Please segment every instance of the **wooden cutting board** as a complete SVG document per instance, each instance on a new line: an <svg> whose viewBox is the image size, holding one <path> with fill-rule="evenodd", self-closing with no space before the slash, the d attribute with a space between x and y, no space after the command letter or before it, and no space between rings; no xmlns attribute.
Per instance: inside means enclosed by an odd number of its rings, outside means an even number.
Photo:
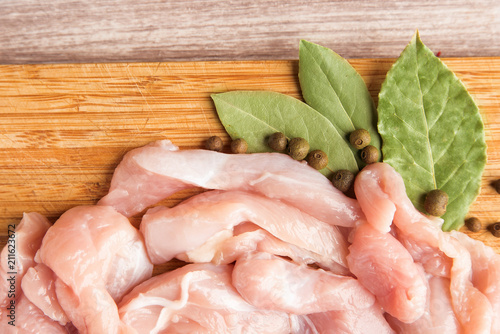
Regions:
<svg viewBox="0 0 500 334"><path fill-rule="evenodd" d="M0 66L0 248L6 243L8 224L18 224L23 212L38 211L53 221L66 210L77 205L94 204L107 192L113 171L125 152L154 140L168 138L182 149L201 148L205 139L212 135L220 135L228 147L229 139L217 117L209 94L234 90L271 90L301 98L297 76L298 61L215 62L137 63L31 65ZM481 194L470 209L470 214L481 219L484 226L500 219L500 197L490 184L500 176L500 58L456 58L443 60L463 81L479 105L486 128L489 161L483 177ZM350 61L363 77L375 101L386 74L394 59L360 59ZM495 248L500 254L500 239L495 238L483 228L482 232L469 234ZM176 195L161 204L172 205L200 190L189 190ZM140 223L140 215L131 219L136 226Z"/></svg>

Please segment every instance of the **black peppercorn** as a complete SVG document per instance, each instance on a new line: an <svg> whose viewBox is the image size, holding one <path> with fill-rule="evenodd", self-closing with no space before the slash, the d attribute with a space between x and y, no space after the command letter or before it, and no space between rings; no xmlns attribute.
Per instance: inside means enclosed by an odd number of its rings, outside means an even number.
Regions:
<svg viewBox="0 0 500 334"><path fill-rule="evenodd" d="M338 170L333 174L332 178L332 182L335 187L339 190L345 193L346 192L350 189L354 181L354 174L348 170Z"/></svg>
<svg viewBox="0 0 500 334"><path fill-rule="evenodd" d="M307 156L310 147L309 144L304 138L296 137L297 138L292 138L288 144L287 152L293 159L298 160L302 160Z"/></svg>
<svg viewBox="0 0 500 334"><path fill-rule="evenodd" d="M493 182L493 186L497 192L498 193L500 194L500 179L498 180L497 180Z"/></svg>
<svg viewBox="0 0 500 334"><path fill-rule="evenodd" d="M281 152L285 150L287 146L288 142L287 138L284 134L280 132L276 132L269 137L268 142L268 146L272 149L276 151Z"/></svg>
<svg viewBox="0 0 500 334"><path fill-rule="evenodd" d="M248 149L248 145L246 141L243 139L239 138L234 140L231 142L231 152L234 153L239 154L246 153L247 149Z"/></svg>
<svg viewBox="0 0 500 334"><path fill-rule="evenodd" d="M357 149L362 149L368 145L370 144L371 138L370 134L367 130L363 129L357 129L350 134L349 139L350 142L353 147Z"/></svg>
<svg viewBox="0 0 500 334"><path fill-rule="evenodd" d="M443 215L446 211L446 207L448 203L448 195L443 191L439 189L436 189L429 192L426 196L424 204L425 209L430 215L439 217Z"/></svg>
<svg viewBox="0 0 500 334"><path fill-rule="evenodd" d="M223 143L221 138L217 136L212 136L206 141L205 146L207 150L217 151L217 152L221 151L223 147Z"/></svg>
<svg viewBox="0 0 500 334"><path fill-rule="evenodd" d="M376 147L372 146L373 145L369 145L367 146L361 150L361 158L363 162L367 164L371 164L377 162L379 159L379 153Z"/></svg>
<svg viewBox="0 0 500 334"><path fill-rule="evenodd" d="M471 217L465 221L465 224L468 229L473 232L478 232L481 230L482 226L481 222L478 218L474 217Z"/></svg>
<svg viewBox="0 0 500 334"><path fill-rule="evenodd" d="M306 160L310 166L318 170L325 168L328 164L328 158L325 152L324 152L320 150L314 150L307 155Z"/></svg>
<svg viewBox="0 0 500 334"><path fill-rule="evenodd" d="M488 230L492 233L492 235L498 238L499 236L500 238L500 223L497 222L497 223L492 224L488 226Z"/></svg>

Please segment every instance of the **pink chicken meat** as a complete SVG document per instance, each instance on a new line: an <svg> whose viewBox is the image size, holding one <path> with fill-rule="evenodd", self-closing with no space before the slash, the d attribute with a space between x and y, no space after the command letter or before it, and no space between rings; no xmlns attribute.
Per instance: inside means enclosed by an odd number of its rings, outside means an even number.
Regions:
<svg viewBox="0 0 500 334"><path fill-rule="evenodd" d="M62 325L66 325L69 321L57 298L56 289L56 285L55 285L57 277L51 269L42 263L39 263L29 269L23 279L21 285L23 292L27 298L47 316L53 320L58 322Z"/></svg>
<svg viewBox="0 0 500 334"><path fill-rule="evenodd" d="M42 215L33 212L24 214L22 219L15 229L14 244L9 241L0 254L1 258L0 269L0 306L2 310L0 314L10 301L16 299L15 292L21 291L21 282L23 277L30 267L35 265L34 257L42 242L43 237L52 224ZM13 295L8 291L14 291ZM13 282L12 288L10 283ZM10 299L9 295L13 296Z"/></svg>
<svg viewBox="0 0 500 334"><path fill-rule="evenodd" d="M82 206L73 208L64 213L46 234L38 254L41 262L53 271L56 277L55 288L58 301L70 320L80 333L124 333L126 328L120 321L116 304L130 289L151 276L153 267L146 253L142 237L126 218L110 207L102 206Z"/></svg>
<svg viewBox="0 0 500 334"><path fill-rule="evenodd" d="M348 261L350 270L368 290L374 294L384 310L403 322L412 322L421 317L425 310L427 291L426 283L423 270L415 263L406 249L390 233L382 233L367 223L363 223L355 230L352 243L349 249Z"/></svg>
<svg viewBox="0 0 500 334"><path fill-rule="evenodd" d="M178 269L152 278L132 290L122 301L119 306L121 320L138 334L173 333L228 333L282 334L299 333L296 328L307 328L301 321L291 321L290 316L283 312L261 310L246 302L233 287L231 277L232 265L190 264Z"/></svg>
<svg viewBox="0 0 500 334"><path fill-rule="evenodd" d="M159 207L151 209L145 214L141 223L140 229L144 236L150 257L155 264L164 263L179 255L193 250L208 242L212 238L226 231L232 237L234 227L245 222L251 222L265 230L278 239L297 247L316 254L319 263L329 267L333 266L331 260L335 261L337 265L346 268L347 242L336 226L329 225L297 209L278 200L269 199L259 195L241 191L208 191L191 198L173 208Z"/></svg>
<svg viewBox="0 0 500 334"><path fill-rule="evenodd" d="M442 232L442 219L429 217L417 211L406 195L402 177L386 163L369 164L357 175L354 187L357 199L349 198L335 189L328 180L315 170L282 154L258 154L232 155L203 150L181 151L167 139L128 152L115 172L109 193L95 206L74 207L63 214L53 226L42 216L35 213L25 214L16 230L16 257L10 256L8 246L2 250L0 297L0 333L134 334L149 333L200 333L383 334L446 333L475 334L500 333L500 256L480 242L458 232ZM160 206L147 210L138 232L126 219L176 192L191 187L211 189L170 208ZM152 277L153 264L164 263L174 258L193 262L173 271ZM16 305L16 328L8 324L10 302ZM16 279L12 286L7 279L12 271L11 259L15 260ZM15 296L8 293L14 288Z"/></svg>
<svg viewBox="0 0 500 334"><path fill-rule="evenodd" d="M469 252L471 256L472 266L472 283L478 289L487 297L491 304L494 313L492 328L492 333L500 333L500 255L494 252L492 248L488 247L483 243L477 240L475 240L462 233L452 230L451 235L459 241L461 245L465 247Z"/></svg>
<svg viewBox="0 0 500 334"><path fill-rule="evenodd" d="M4 314L0 315L0 333L5 334L38 334L42 333L53 334L77 334L72 326L63 326L46 316L43 311L42 311L28 300L21 292L16 305L16 315L17 319L15 322L15 326L9 324L8 321L12 321Z"/></svg>
<svg viewBox="0 0 500 334"><path fill-rule="evenodd" d="M296 263L305 265L314 264L340 274L346 273L347 269L329 258L281 240L277 238L265 230L251 223L247 222L238 225L231 231L226 230L216 235L201 246L188 252L175 256L181 260L196 263L210 262L216 264L228 264L233 262L240 257L251 252L263 252L289 258Z"/></svg>
<svg viewBox="0 0 500 334"><path fill-rule="evenodd" d="M368 308L375 303L375 297L353 277L343 276L319 269L313 269L307 266L296 264L267 253L250 253L236 261L232 277L234 285L243 298L256 307L263 309L281 311L289 313L303 315L334 310L352 310Z"/></svg>
<svg viewBox="0 0 500 334"><path fill-rule="evenodd" d="M428 283L428 287L429 293L427 297L426 308L424 314L418 319L411 323L404 323L389 315L387 317L390 324L398 333L405 334L418 334L422 333L431 334L457 334L462 332L461 327L457 320L453 310L450 291L450 283L448 278L429 276Z"/></svg>
<svg viewBox="0 0 500 334"><path fill-rule="evenodd" d="M346 196L335 188L328 179L306 164L298 162L286 155L277 153L227 154L204 150L180 150L168 140L161 140L128 152L116 169L112 179L109 193L99 201L99 205L111 205L126 216L131 216L139 212L178 191L192 187L200 187L208 189L253 191L271 198L278 199L332 225L351 226L363 216L357 201Z"/></svg>
<svg viewBox="0 0 500 334"><path fill-rule="evenodd" d="M318 332L322 334L393 334L397 333L393 330L384 317L383 311L377 302L371 306L371 307L363 309L332 311L310 314L308 317Z"/></svg>
<svg viewBox="0 0 500 334"><path fill-rule="evenodd" d="M380 219L371 219L371 210L379 210L375 208L379 200L386 202L391 201L394 205L395 209L393 222L396 228L396 234L409 249L414 260L421 261L426 272L437 275L441 275L450 279L450 290L453 309L462 330L466 333L490 333L493 325L493 310L492 305L488 299L472 282L473 266L474 257L471 257L471 252L449 233L441 230L441 219L430 218L419 212L412 204L406 194L403 179L392 167L384 163L376 163L368 166L361 171L355 181L355 188L356 196L367 197L361 205L369 223L376 229L384 230L383 226L390 226L391 221L386 218ZM364 182L371 178L377 181ZM439 268L431 268L434 263ZM376 215L373 217L385 217L382 215Z"/></svg>
<svg viewBox="0 0 500 334"><path fill-rule="evenodd" d="M43 216L37 213L33 212L24 214L22 219L15 229L15 245L14 252L9 252L9 241L2 251L1 256L2 261L0 269L0 277L3 281L0 285L1 306L0 317L0 332L5 334L38 333L67 333L66 328L47 316L24 295L21 283L24 278L29 274L32 266L36 265L35 259L35 255L40 246L47 231L51 226L50 222ZM13 305L12 313L8 306ZM16 257L7 256L12 253ZM15 277L14 281L9 279ZM12 287L9 282L13 282Z"/></svg>

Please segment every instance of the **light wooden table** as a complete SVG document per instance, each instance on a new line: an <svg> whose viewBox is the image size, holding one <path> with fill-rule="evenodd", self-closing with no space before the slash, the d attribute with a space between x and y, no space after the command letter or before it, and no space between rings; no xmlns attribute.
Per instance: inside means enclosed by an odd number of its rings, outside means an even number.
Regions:
<svg viewBox="0 0 500 334"><path fill-rule="evenodd" d="M250 0L240 1L200 0L164 1L159 0L87 1L53 0L49 1L31 0L1 0L0 5L0 64L63 62L109 62L203 60L257 60L296 59L298 55L298 43L301 38L329 47L346 58L396 58L418 28L425 44L445 57L500 56L500 0L488 0L395 1L391 0L363 1L306 1L302 0L280 1Z"/></svg>
<svg viewBox="0 0 500 334"><path fill-rule="evenodd" d="M160 62L230 60L298 60L299 39L304 39L329 47L346 58L397 58L417 28L425 44L443 57L500 57L500 0L386 1L266 1L262 0L242 1L197 1L125 0L121 1L19 0L0 0L0 64L57 63ZM81 185L87 193L100 192L84 199L90 202L101 196L103 190L87 180ZM12 214L14 206L8 207L0 206L4 219L16 219L21 211ZM12 192L12 201L16 200L15 192L20 188L0 183L0 190L4 195ZM114 165L108 163L106 172L96 177L109 177ZM19 80L36 79L39 85L42 81L38 76L18 76ZM55 77L46 82L47 87L58 82L62 77ZM63 95L63 105L72 107L72 100ZM382 80L384 73L365 73ZM480 88L486 91L496 83L492 78L490 84ZM0 233L0 246L6 242L5 233ZM16 75L30 70L22 67L14 71ZM489 66L486 70L497 78L493 68ZM50 208L54 216L63 210ZM10 156L4 154L3 163L8 163ZM469 79L474 80L479 73L471 73ZM498 100L485 101L497 106ZM292 87L297 85L294 71ZM139 146L138 141L126 145ZM35 117L44 118L38 111ZM5 180L9 176L5 173L1 175ZM134 83L137 78L126 78ZM22 129L24 121L17 125ZM9 128L15 133L18 128ZM35 85L24 85L34 89Z"/></svg>

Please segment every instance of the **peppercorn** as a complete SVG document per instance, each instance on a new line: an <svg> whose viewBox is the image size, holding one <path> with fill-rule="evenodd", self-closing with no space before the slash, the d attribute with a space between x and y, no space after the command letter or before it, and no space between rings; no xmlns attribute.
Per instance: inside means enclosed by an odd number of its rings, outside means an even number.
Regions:
<svg viewBox="0 0 500 334"><path fill-rule="evenodd" d="M362 149L360 155L363 162L367 164L371 164L377 162L379 159L379 153L377 148L371 145L368 145Z"/></svg>
<svg viewBox="0 0 500 334"><path fill-rule="evenodd" d="M288 144L287 152L293 159L298 160L303 160L307 155L310 147L308 142L303 138L297 137L293 138L292 138Z"/></svg>
<svg viewBox="0 0 500 334"><path fill-rule="evenodd" d="M495 181L494 180L493 185L494 187L498 194L499 193L500 195L500 179Z"/></svg>
<svg viewBox="0 0 500 334"><path fill-rule="evenodd" d="M231 152L237 154L242 154L247 152L248 146L247 142L243 139L241 138L240 138L233 140L231 143Z"/></svg>
<svg viewBox="0 0 500 334"><path fill-rule="evenodd" d="M328 158L325 152L324 152L320 150L314 150L307 155L306 160L310 166L318 170L325 168L328 164Z"/></svg>
<svg viewBox="0 0 500 334"><path fill-rule="evenodd" d="M465 221L465 224L468 229L473 232L478 232L481 230L482 226L481 222L478 218L474 217L471 217Z"/></svg>
<svg viewBox="0 0 500 334"><path fill-rule="evenodd" d="M488 230L492 233L492 235L496 237L500 237L500 223L497 222L497 223L492 224L488 226Z"/></svg>
<svg viewBox="0 0 500 334"><path fill-rule="evenodd" d="M217 152L221 151L223 147L223 143L221 138L217 136L212 136L206 141L205 146L207 150L217 151Z"/></svg>
<svg viewBox="0 0 500 334"><path fill-rule="evenodd" d="M349 139L352 146L357 149L362 149L366 147L370 143L371 139L370 133L367 130L363 129L357 129L351 133Z"/></svg>
<svg viewBox="0 0 500 334"><path fill-rule="evenodd" d="M354 174L348 170L338 170L333 174L332 178L332 182L335 187L339 190L345 193L346 192L350 189L354 181Z"/></svg>
<svg viewBox="0 0 500 334"><path fill-rule="evenodd" d="M279 132L276 132L269 137L268 142L268 146L272 149L276 151L281 152L285 150L287 146L288 141L286 137L283 133Z"/></svg>
<svg viewBox="0 0 500 334"><path fill-rule="evenodd" d="M430 215L439 217L443 215L446 211L446 207L448 203L448 195L443 191L439 189L436 189L429 192L426 196L424 204L425 209Z"/></svg>

